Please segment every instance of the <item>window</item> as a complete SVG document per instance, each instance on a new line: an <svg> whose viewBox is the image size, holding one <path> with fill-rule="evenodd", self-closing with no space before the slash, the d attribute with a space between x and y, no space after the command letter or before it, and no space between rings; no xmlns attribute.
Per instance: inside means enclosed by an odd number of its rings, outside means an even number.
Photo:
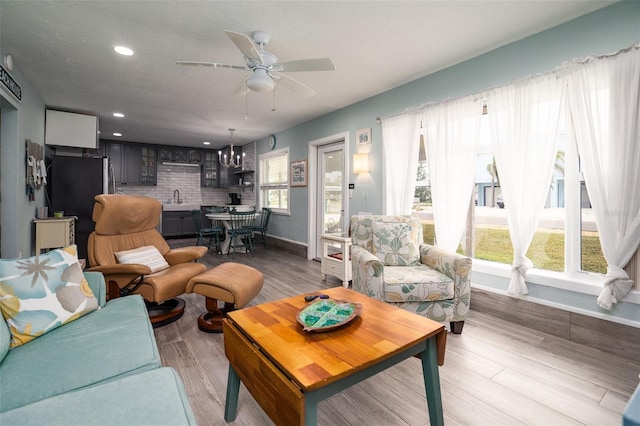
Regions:
<svg viewBox="0 0 640 426"><path fill-rule="evenodd" d="M423 207L427 207L432 205L430 184L428 172L428 166L426 162L427 161L419 163L417 170L417 176L416 187L414 195L414 209L419 210Z"/></svg>
<svg viewBox="0 0 640 426"><path fill-rule="evenodd" d="M584 182L581 183L581 174L575 171L579 159L571 132L567 131L569 127L568 120L561 120L553 175L545 205L527 254L536 269L566 273L572 276L576 271L603 273L607 271ZM511 264L513 260L513 251L506 222L505 208L500 191L500 176L493 156L489 132L483 119L479 154L476 169L476 204L474 210L474 240L473 257L502 263ZM577 226L568 226L574 218L581 223ZM577 202L566 202L566 197Z"/></svg>
<svg viewBox="0 0 640 426"><path fill-rule="evenodd" d="M260 178L259 182L260 196L260 207L270 207L274 213L282 213L289 214L289 175L288 171L289 163L289 155L288 148L287 148L263 154L259 156Z"/></svg>
<svg viewBox="0 0 640 426"><path fill-rule="evenodd" d="M434 235L435 234L433 220L432 205L430 181L428 171L428 164L425 156L424 161L419 161L417 172L416 185L414 194L413 209L414 214L421 218L421 221L423 226L424 242L433 245L435 240Z"/></svg>
<svg viewBox="0 0 640 426"><path fill-rule="evenodd" d="M478 156L476 160L475 175L475 200L473 209L470 213L474 218L473 222L474 226L473 230L466 230L474 237L467 241L469 245L465 246L465 252L470 256L480 259L509 264L513 263L513 249L508 228L504 201L501 192L500 177L492 147L489 119L485 112L481 120Z"/></svg>
<svg viewBox="0 0 640 426"><path fill-rule="evenodd" d="M508 264L513 263L513 248L509 232L504 201L501 191L499 170L496 165L489 128L488 117L484 114L481 124L480 148L476 164L476 202L473 210L474 218L474 245L472 251L475 258ZM561 272L565 271L565 203L564 186L565 132L561 130L557 146L556 158L552 179L550 183L546 202L531 243L526 255L537 269Z"/></svg>
<svg viewBox="0 0 640 426"><path fill-rule="evenodd" d="M575 136L572 131L566 133L572 142L567 150L567 175L571 177L567 179L567 187L571 189L573 197L569 199L567 204L575 207L571 210L576 223L571 229L567 229L567 233L575 237L568 243L574 243L568 246L569 257L567 261L569 266L567 271L578 271L605 274L607 270L607 263L604 257L600 243L599 232L596 225L594 214L588 192L585 184L581 161L576 148Z"/></svg>
<svg viewBox="0 0 640 426"><path fill-rule="evenodd" d="M555 272L575 277L577 273L606 273L606 266L589 199L580 168L580 161L567 114L562 116L567 118L561 121L554 170L546 203L527 255L537 269ZM484 114L481 124L481 134L475 173L475 201L469 210L471 217L459 250L477 259L510 265L513 261L513 250L509 233L504 202L501 194L500 181L501 177L495 163L488 120ZM413 211L423 222L425 243L433 239L433 217L429 194L428 163L419 163Z"/></svg>

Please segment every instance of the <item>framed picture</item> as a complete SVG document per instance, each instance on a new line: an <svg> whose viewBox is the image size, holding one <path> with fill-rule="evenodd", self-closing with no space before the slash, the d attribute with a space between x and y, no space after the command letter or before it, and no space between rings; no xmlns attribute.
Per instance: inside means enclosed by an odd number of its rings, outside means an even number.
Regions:
<svg viewBox="0 0 640 426"><path fill-rule="evenodd" d="M372 144L371 143L371 128L367 128L356 131L356 144L358 147L368 145Z"/></svg>
<svg viewBox="0 0 640 426"><path fill-rule="evenodd" d="M295 186L303 187L307 186L307 160L305 159L291 162L290 179L290 184L292 187Z"/></svg>

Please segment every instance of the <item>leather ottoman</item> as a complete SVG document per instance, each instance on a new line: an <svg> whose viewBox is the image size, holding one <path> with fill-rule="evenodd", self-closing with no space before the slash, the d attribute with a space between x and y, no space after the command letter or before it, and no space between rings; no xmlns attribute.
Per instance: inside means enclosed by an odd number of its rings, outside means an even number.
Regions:
<svg viewBox="0 0 640 426"><path fill-rule="evenodd" d="M222 321L227 312L244 307L259 293L263 285L263 273L249 266L233 262L226 262L190 279L186 288L186 292L199 294L205 297L207 311L198 317L198 326L200 330L212 333L222 332ZM224 309L219 308L219 301L224 302Z"/></svg>

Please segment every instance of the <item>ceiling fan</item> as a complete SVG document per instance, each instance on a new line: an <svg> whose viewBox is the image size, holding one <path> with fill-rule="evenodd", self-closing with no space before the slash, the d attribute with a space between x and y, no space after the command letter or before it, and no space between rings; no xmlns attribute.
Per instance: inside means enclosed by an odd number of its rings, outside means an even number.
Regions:
<svg viewBox="0 0 640 426"><path fill-rule="evenodd" d="M269 34L263 31L253 31L250 37L246 34L225 30L226 34L244 55L245 65L236 65L223 63L191 61L177 61L177 65L198 66L205 66L217 68L229 68L253 72L252 74L244 79L235 87L233 94L239 96L246 95L249 90L260 92L269 92L275 87L276 83L285 87L292 91L305 97L315 96L316 91L295 79L283 73L288 72L319 71L330 71L335 70L334 64L330 58L307 59L279 62L276 56L264 50L270 39Z"/></svg>

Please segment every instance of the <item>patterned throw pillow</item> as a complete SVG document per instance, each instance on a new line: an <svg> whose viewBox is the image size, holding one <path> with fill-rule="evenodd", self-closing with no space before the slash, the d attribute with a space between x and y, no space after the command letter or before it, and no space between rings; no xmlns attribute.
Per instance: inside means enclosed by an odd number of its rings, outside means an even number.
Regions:
<svg viewBox="0 0 640 426"><path fill-rule="evenodd" d="M116 252L115 255L119 263L124 264L140 264L148 266L151 270L151 274L169 268L169 265L157 249L155 246L144 246L139 248L125 251Z"/></svg>
<svg viewBox="0 0 640 426"><path fill-rule="evenodd" d="M70 322L98 308L98 303L85 278L78 261L76 245L72 245L63 249L58 249L26 259L0 260L0 310L9 327L11 334L11 348L24 344L60 326Z"/></svg>
<svg viewBox="0 0 640 426"><path fill-rule="evenodd" d="M9 351L11 340L11 334L8 326L5 320L4 322L0 322L0 363L4 358Z"/></svg>
<svg viewBox="0 0 640 426"><path fill-rule="evenodd" d="M415 222L372 222L373 240L373 254L381 260L386 266L418 265L420 257L417 234L418 230L415 226Z"/></svg>

